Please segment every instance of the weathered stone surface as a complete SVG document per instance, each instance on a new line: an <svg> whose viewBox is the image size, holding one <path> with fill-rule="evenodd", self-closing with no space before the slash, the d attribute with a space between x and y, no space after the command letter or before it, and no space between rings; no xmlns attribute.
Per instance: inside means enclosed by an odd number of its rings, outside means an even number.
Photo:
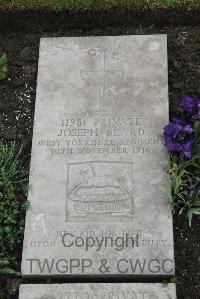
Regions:
<svg viewBox="0 0 200 299"><path fill-rule="evenodd" d="M25 285L21 285L20 290L19 299L176 299L176 289L174 284L164 284L156 283L152 284L144 283L129 284L121 283L113 284L109 283L83 284L79 284L53 284L49 285L47 284L31 285L29 284Z"/></svg>
<svg viewBox="0 0 200 299"><path fill-rule="evenodd" d="M172 218L167 196L165 193L167 181L167 167L163 153L162 128L168 121L167 44L166 35L146 36L96 37L70 38L47 38L41 40L32 154L29 198L31 206L27 214L23 255L22 272L24 276L108 275L157 276L170 276L174 274Z"/></svg>

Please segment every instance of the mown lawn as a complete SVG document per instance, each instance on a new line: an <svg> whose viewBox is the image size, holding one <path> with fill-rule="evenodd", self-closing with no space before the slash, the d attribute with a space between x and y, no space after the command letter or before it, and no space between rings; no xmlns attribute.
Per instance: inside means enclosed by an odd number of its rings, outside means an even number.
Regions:
<svg viewBox="0 0 200 299"><path fill-rule="evenodd" d="M39 9L44 9L56 11L65 10L89 9L92 10L107 9L119 7L117 8L127 8L132 10L145 9L150 9L155 10L161 8L182 8L186 10L192 10L190 9L200 8L200 0L0 0L0 10L16 10Z"/></svg>

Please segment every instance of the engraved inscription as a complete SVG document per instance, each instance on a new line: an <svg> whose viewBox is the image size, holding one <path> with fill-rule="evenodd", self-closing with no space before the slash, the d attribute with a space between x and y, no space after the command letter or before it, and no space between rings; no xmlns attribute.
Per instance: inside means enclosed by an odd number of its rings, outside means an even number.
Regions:
<svg viewBox="0 0 200 299"><path fill-rule="evenodd" d="M133 188L132 184L133 178L133 164L128 162L113 162L94 161L90 162L74 163L68 165L67 200L66 221L124 221L129 221L129 218L132 219L133 213Z"/></svg>
<svg viewBox="0 0 200 299"><path fill-rule="evenodd" d="M92 298L101 299L159 299L159 297L154 291L148 290L136 290L126 289L128 290L120 291L116 290L104 291L98 291L94 290L87 292L89 291L78 291L74 290L64 291L54 291L52 292L56 295L55 296L49 295L44 294L46 295L35 299L94 299ZM167 294L166 292L167 299L172 299L171 295Z"/></svg>
<svg viewBox="0 0 200 299"><path fill-rule="evenodd" d="M145 289L133 290L129 288L129 289L119 291L114 289L115 290L112 289L108 291L106 290L98 291L92 288L92 290L90 291L68 290L64 291L58 290L60 291L53 291L54 296L50 295L46 295L46 293L44 296L35 298L36 299L95 299L93 298L100 299L159 299L160 297L161 296L157 295L155 291L149 289L149 290ZM163 298L172 299L172 296L167 292L163 292L165 293Z"/></svg>

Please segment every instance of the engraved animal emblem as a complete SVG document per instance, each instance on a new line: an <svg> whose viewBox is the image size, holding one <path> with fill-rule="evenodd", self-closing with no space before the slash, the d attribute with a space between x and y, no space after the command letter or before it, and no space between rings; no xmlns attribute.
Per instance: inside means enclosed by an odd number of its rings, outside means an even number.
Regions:
<svg viewBox="0 0 200 299"><path fill-rule="evenodd" d="M66 214L66 222L71 221L84 221L88 219L88 221L102 221L103 219L106 221L118 221L127 220L127 218L133 217L133 163L128 162L104 161L88 161L80 163L68 163L67 174Z"/></svg>
<svg viewBox="0 0 200 299"><path fill-rule="evenodd" d="M96 175L96 172L94 167L90 162L82 167L79 173L79 176L76 183L73 185L70 192L71 194L76 193L76 191L82 187L94 187L99 188L112 187L117 188L123 192L124 194L129 195L128 187L126 185L126 178L122 176L106 175L105 175L100 176Z"/></svg>

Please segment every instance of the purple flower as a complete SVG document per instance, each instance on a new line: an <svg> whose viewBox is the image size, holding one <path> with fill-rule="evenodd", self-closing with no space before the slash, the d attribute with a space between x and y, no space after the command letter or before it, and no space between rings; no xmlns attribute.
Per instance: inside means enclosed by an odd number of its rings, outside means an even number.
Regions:
<svg viewBox="0 0 200 299"><path fill-rule="evenodd" d="M164 127L164 138L165 144L170 154L176 154L174 153L184 154L184 155L186 159L190 159L191 157L191 148L194 142L194 132L191 125L183 121L176 118L174 118L171 124L168 124L168 125Z"/></svg>
<svg viewBox="0 0 200 299"><path fill-rule="evenodd" d="M180 105L183 109L185 113L186 117L190 117L194 120L200 120L200 100L195 98L193 98L190 96L185 96L181 101Z"/></svg>
<svg viewBox="0 0 200 299"><path fill-rule="evenodd" d="M195 198L199 199L200 197L200 190L197 186L196 189L193 185L191 188L190 187L187 193L187 195L191 200L191 198Z"/></svg>

